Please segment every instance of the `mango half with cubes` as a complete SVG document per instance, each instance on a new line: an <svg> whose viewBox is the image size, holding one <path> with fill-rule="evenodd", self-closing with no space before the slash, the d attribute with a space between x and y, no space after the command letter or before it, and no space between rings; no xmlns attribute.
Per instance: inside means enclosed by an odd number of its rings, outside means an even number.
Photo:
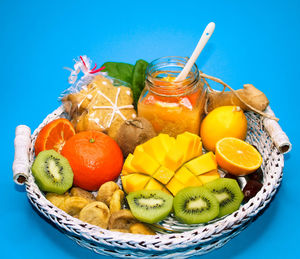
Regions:
<svg viewBox="0 0 300 259"><path fill-rule="evenodd" d="M133 154L130 153L124 163L121 176L123 188L127 193L143 190L161 190L175 195L183 188L191 186L200 186L216 179L220 177L217 166L215 155L211 152L202 155L202 143L199 136L188 132L177 135L176 139L166 134L161 134L136 147Z"/></svg>

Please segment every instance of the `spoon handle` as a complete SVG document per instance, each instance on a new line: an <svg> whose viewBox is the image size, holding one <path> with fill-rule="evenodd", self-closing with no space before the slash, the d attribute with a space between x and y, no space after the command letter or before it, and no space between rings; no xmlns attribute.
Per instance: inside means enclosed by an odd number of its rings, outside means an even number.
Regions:
<svg viewBox="0 0 300 259"><path fill-rule="evenodd" d="M175 80L176 81L181 81L185 79L190 71L192 67L196 61L201 52L213 33L215 28L215 24L214 22L210 22L206 27L195 49L192 55L181 72L177 77Z"/></svg>

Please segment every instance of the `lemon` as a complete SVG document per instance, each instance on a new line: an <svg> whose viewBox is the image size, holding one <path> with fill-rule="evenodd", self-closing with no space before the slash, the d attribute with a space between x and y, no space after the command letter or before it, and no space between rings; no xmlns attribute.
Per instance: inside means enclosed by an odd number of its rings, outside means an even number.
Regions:
<svg viewBox="0 0 300 259"><path fill-rule="evenodd" d="M247 120L245 114L239 106L220 106L209 112L202 122L200 129L200 134L204 148L210 151L215 151L215 147L217 142L221 139L227 137L234 137L243 140L245 139L247 132Z"/></svg>

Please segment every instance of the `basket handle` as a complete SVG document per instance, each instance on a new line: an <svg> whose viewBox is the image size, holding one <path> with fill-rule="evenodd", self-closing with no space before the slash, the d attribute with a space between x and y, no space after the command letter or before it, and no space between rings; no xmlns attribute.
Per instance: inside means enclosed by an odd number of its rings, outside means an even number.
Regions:
<svg viewBox="0 0 300 259"><path fill-rule="evenodd" d="M15 134L15 138L14 142L15 152L14 160L12 170L13 168L13 179L16 184L21 185L22 185L27 181L29 172L29 150L31 143L31 131L29 127L25 125L20 125L16 127Z"/></svg>
<svg viewBox="0 0 300 259"><path fill-rule="evenodd" d="M263 118L263 124L265 128L268 132L273 142L279 151L279 152L283 154L287 153L291 151L292 145L289 140L289 139L285 133L282 129L277 121L267 118ZM270 107L269 105L264 112L272 116L276 116Z"/></svg>

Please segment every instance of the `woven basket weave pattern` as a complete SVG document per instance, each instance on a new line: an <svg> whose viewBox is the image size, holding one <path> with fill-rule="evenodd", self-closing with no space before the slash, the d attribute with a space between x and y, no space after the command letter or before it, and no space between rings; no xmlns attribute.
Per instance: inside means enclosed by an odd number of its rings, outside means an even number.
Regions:
<svg viewBox="0 0 300 259"><path fill-rule="evenodd" d="M183 233L169 234L158 234L154 236L145 236L116 232L108 231L81 221L69 215L56 207L46 199L35 183L31 172L26 185L27 194L31 203L36 207L38 211L51 221L70 238L80 245L101 254L120 257L156 257L163 258L180 257L182 258L191 256L204 254L222 246L248 226L260 210L262 210L270 201L281 182L284 163L283 155L279 153L272 143L272 141L262 125L261 117L251 112L246 114L248 121L248 130L247 141L256 146L263 158L263 163L262 167L264 174L263 188L259 191L257 195L244 205L237 211L230 215L209 224L202 224L197 228ZM33 147L38 133L42 127L53 120L65 115L62 106L56 110L45 118L45 119L32 135L30 153L30 165L33 163L34 157Z"/></svg>

